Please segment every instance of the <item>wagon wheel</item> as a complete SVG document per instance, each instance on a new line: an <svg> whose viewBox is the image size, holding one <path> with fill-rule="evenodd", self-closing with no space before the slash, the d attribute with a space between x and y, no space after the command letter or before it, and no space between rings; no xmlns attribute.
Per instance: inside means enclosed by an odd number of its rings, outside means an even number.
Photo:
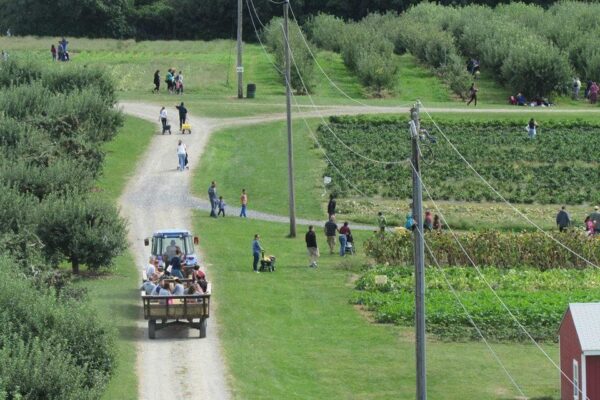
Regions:
<svg viewBox="0 0 600 400"><path fill-rule="evenodd" d="M148 337L151 339L155 339L156 327L156 320L149 320L148 323Z"/></svg>
<svg viewBox="0 0 600 400"><path fill-rule="evenodd" d="M200 330L199 337L200 338L206 338L207 323L207 319L206 318L202 318L200 322L200 327L199 332Z"/></svg>

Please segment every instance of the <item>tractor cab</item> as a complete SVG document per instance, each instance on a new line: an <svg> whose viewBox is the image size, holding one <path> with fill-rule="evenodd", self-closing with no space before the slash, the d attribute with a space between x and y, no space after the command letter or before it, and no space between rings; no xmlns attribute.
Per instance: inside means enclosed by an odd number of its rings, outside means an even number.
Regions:
<svg viewBox="0 0 600 400"><path fill-rule="evenodd" d="M189 231L181 229L168 229L154 232L150 244L150 239L146 238L144 241L145 246L151 246L151 254L154 256L160 256L167 255L170 257L174 256L176 246L180 248L182 253L185 254L185 261L186 265L191 266L198 264L199 260L196 254L194 246L198 244L198 237L192 236Z"/></svg>

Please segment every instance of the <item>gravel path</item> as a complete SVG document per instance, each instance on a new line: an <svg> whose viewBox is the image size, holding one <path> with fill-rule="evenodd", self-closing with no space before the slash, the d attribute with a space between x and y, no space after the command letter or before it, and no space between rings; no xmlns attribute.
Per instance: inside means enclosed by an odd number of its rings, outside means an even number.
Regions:
<svg viewBox="0 0 600 400"><path fill-rule="evenodd" d="M211 129L205 121L191 117L195 133L183 137L177 133L173 117L173 135L157 135L152 141L144 159L139 163L135 172L119 201L122 212L129 222L129 241L137 266L145 265L150 252L143 246L143 238L151 235L153 231L166 228L178 228L191 229L191 210L196 204L190 197L190 173L176 171L177 162L176 149L178 139L182 138L188 147L191 166L197 165ZM197 339L198 331L175 326L158 331L155 340L147 339L147 323L140 317L139 326L142 331L137 345L137 372L139 379L138 398L145 400L170 398L175 399L213 399L218 400L231 398L227 377L227 373L219 339L218 306L213 300L211 307L211 317L208 321L207 338ZM156 122L158 131L158 109L153 105L122 103L124 111L131 115ZM218 283L213 282L213 289L218 291Z"/></svg>
<svg viewBox="0 0 600 400"><path fill-rule="evenodd" d="M156 135L119 201L122 212L129 222L129 241L137 266L145 265L149 252L143 245L143 238L151 235L153 231L165 228L178 228L191 229L191 209L208 210L208 202L194 197L190 194L191 180L189 171L181 172L176 170L177 163L176 148L178 139L182 139L188 148L189 162L193 168L198 164L211 133L226 127L256 124L286 119L283 113L249 117L214 119L189 116L193 129L193 135L178 135L176 110L172 107L168 110L173 130L173 135ZM218 304L213 301L206 339L190 339L191 334L196 337L197 331L174 326L157 332L157 340L147 339L147 323L140 317L139 326L143 332L138 343L137 371L139 379L139 398L145 400L160 399L167 397L178 399L205 399L218 400L231 398L228 375L219 339ZM318 109L294 114L295 118L327 116L338 114L364 114L393 113L408 114L408 107L323 106ZM160 107L155 104L122 102L121 106L126 114L155 122L159 131L158 114ZM465 113L510 113L528 110L510 108L496 109L474 109L436 108L435 111ZM288 223L289 218L250 210L247 217L266 221ZM320 226L324 221L297 219L298 224ZM372 226L352 226L356 229L371 230ZM539 110L549 112L566 111L554 109ZM218 282L212 282L214 290L218 290ZM567 110L574 112L581 110ZM585 110L595 112L599 110Z"/></svg>

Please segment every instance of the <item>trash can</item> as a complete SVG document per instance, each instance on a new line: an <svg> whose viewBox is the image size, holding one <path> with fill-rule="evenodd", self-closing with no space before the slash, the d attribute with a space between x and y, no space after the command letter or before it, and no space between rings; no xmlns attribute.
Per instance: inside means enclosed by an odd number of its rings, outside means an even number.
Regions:
<svg viewBox="0 0 600 400"><path fill-rule="evenodd" d="M255 98L256 89L256 85L252 83L249 83L247 86L247 98L251 99Z"/></svg>

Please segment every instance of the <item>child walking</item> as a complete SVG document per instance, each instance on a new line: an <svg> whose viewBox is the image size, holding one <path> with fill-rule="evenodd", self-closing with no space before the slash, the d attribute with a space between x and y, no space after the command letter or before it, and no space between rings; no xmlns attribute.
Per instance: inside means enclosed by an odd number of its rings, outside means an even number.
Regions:
<svg viewBox="0 0 600 400"><path fill-rule="evenodd" d="M217 216L221 215L221 212L224 218L225 216L225 210L226 204L223 199L223 195L219 197L218 206L218 212Z"/></svg>

